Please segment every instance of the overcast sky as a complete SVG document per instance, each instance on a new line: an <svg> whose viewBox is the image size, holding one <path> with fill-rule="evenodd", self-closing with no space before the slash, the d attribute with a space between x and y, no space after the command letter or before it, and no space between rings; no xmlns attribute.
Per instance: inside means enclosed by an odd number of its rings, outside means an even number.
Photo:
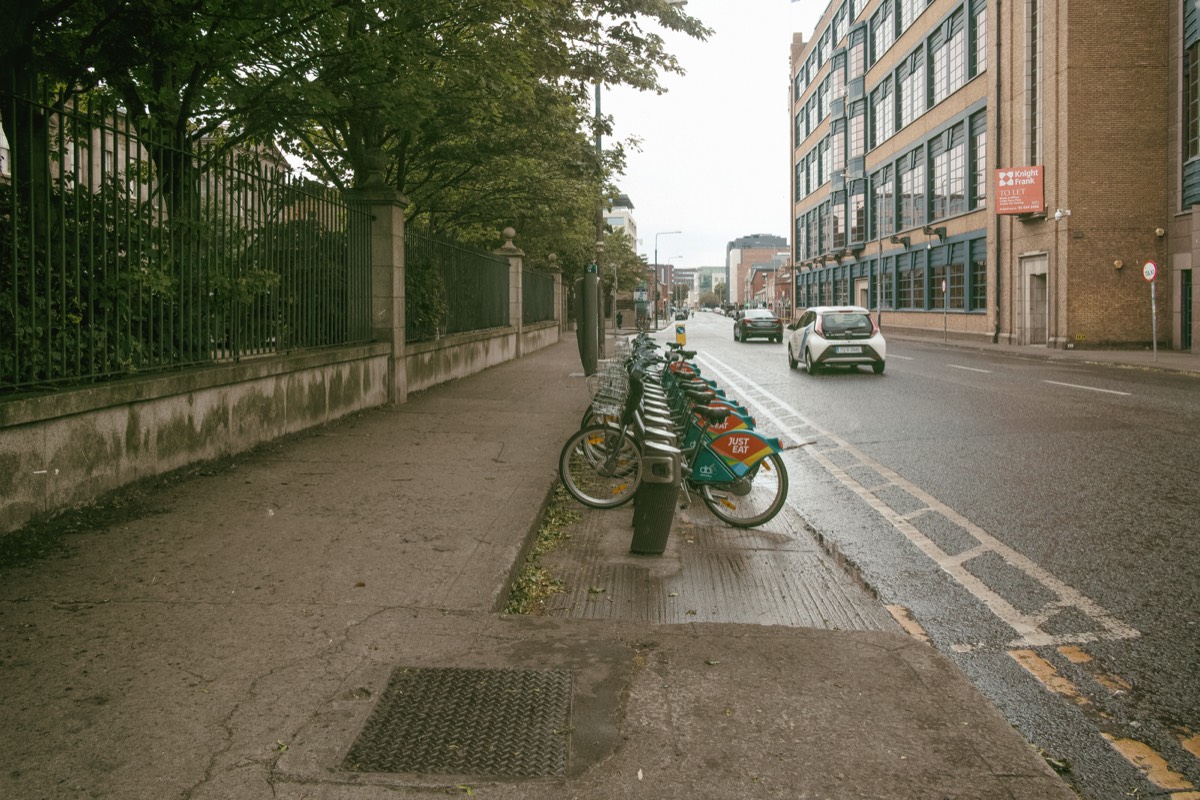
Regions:
<svg viewBox="0 0 1200 800"><path fill-rule="evenodd" d="M665 35L669 47L688 74L666 77L667 94L640 93L622 88L604 88L601 111L614 117L615 139L641 138L641 151L629 151L626 174L617 178L618 188L632 200L639 239L638 251L653 260L657 233L679 230L682 234L657 236L659 262L682 267L722 266L727 243L742 236L766 232L790 240L789 51L794 30L810 37L829 0L688 0L686 11L715 32L705 43L678 35Z"/></svg>

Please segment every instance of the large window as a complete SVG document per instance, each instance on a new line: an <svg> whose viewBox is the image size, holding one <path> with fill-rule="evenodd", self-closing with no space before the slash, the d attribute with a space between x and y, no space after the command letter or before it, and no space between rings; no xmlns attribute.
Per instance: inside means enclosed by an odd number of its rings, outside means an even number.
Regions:
<svg viewBox="0 0 1200 800"><path fill-rule="evenodd" d="M901 117L900 126L904 127L910 124L926 111L926 93L924 52L920 49L903 63L898 71Z"/></svg>
<svg viewBox="0 0 1200 800"><path fill-rule="evenodd" d="M830 206L828 239L831 251L839 251L847 247L846 204L846 192L835 192L832 196Z"/></svg>
<svg viewBox="0 0 1200 800"><path fill-rule="evenodd" d="M986 309L986 298L987 282L986 239L981 239L970 242L970 302L969 309L975 311L981 311Z"/></svg>
<svg viewBox="0 0 1200 800"><path fill-rule="evenodd" d="M965 258L966 250L966 243L958 243L949 247L948 256L949 260L948 271L948 308L954 310L965 310L966 270Z"/></svg>
<svg viewBox="0 0 1200 800"><path fill-rule="evenodd" d="M875 238L881 239L895 233L895 191L891 167L889 166L874 174L872 182L874 187L873 202L873 217L875 228Z"/></svg>
<svg viewBox="0 0 1200 800"><path fill-rule="evenodd" d="M849 41L847 79L852 80L865 75L866 42L865 35L865 27L860 25L851 32Z"/></svg>
<svg viewBox="0 0 1200 800"><path fill-rule="evenodd" d="M972 0L971 7L971 20L970 75L973 77L987 70L987 50L988 38L987 15L987 0Z"/></svg>
<svg viewBox="0 0 1200 800"><path fill-rule="evenodd" d="M969 122L971 137L972 179L971 184L970 207L974 209L985 208L987 204L988 183L987 152L987 134L986 111L980 111L973 115Z"/></svg>
<svg viewBox="0 0 1200 800"><path fill-rule="evenodd" d="M839 119L834 121L830 127L829 141L830 171L831 175L845 169L846 165L845 129L847 120Z"/></svg>
<svg viewBox="0 0 1200 800"><path fill-rule="evenodd" d="M872 110L871 143L872 148L880 146L895 134L895 106L890 77L887 77L872 93Z"/></svg>
<svg viewBox="0 0 1200 800"><path fill-rule="evenodd" d="M940 30L934 34L931 40L933 64L932 69L933 103L938 103L960 88L965 82L967 76L966 51L966 38L961 11L956 13L942 25Z"/></svg>
<svg viewBox="0 0 1200 800"><path fill-rule="evenodd" d="M1031 165L1042 164L1042 83L1043 79L1042 56L1041 0L1026 0L1026 82L1025 133L1026 163Z"/></svg>
<svg viewBox="0 0 1200 800"><path fill-rule="evenodd" d="M873 63L879 60L895 41L895 18L893 12L894 0L885 0L872 18L871 23L871 62Z"/></svg>
<svg viewBox="0 0 1200 800"><path fill-rule="evenodd" d="M848 123L848 157L855 158L864 156L866 149L865 103L861 100L851 102Z"/></svg>
<svg viewBox="0 0 1200 800"><path fill-rule="evenodd" d="M902 33L908 29L925 8L929 0L900 0L900 25L899 30Z"/></svg>
<svg viewBox="0 0 1200 800"><path fill-rule="evenodd" d="M1188 159L1200 156L1200 41L1196 41L1184 50L1184 132L1184 158Z"/></svg>
<svg viewBox="0 0 1200 800"><path fill-rule="evenodd" d="M900 206L899 229L919 227L925 224L926 216L926 167L920 148L902 157L898 170L900 185Z"/></svg>
<svg viewBox="0 0 1200 800"><path fill-rule="evenodd" d="M850 183L849 208L849 242L855 244L865 242L867 236L866 192L867 182L863 180L855 180Z"/></svg>
<svg viewBox="0 0 1200 800"><path fill-rule="evenodd" d="M964 124L960 123L932 140L930 146L932 169L932 199L931 219L939 219L963 213L967 210L966 188L967 182L967 150Z"/></svg>

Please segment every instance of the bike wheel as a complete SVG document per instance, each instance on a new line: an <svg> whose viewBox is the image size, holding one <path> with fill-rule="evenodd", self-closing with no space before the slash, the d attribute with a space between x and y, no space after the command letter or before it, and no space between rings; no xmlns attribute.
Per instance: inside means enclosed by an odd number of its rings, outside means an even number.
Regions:
<svg viewBox="0 0 1200 800"><path fill-rule="evenodd" d="M731 483L711 484L699 484L700 494L705 504L717 518L735 527L754 527L765 523L778 514L786 500L788 489L788 475L782 458L777 454L771 454L758 463L753 470L744 477Z"/></svg>
<svg viewBox="0 0 1200 800"><path fill-rule="evenodd" d="M603 425L593 425L576 432L564 445L559 460L559 475L564 488L581 503L590 507L605 509L615 508L631 500L641 481L642 473L641 453L635 441L621 428Z"/></svg>

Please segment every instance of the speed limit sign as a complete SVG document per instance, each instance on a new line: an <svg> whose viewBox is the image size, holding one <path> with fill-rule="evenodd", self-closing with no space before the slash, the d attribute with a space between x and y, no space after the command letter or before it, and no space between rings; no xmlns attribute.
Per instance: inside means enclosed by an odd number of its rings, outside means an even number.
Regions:
<svg viewBox="0 0 1200 800"><path fill-rule="evenodd" d="M1155 280L1157 272L1157 265L1152 261L1147 261L1143 268L1143 275L1146 281L1151 282Z"/></svg>

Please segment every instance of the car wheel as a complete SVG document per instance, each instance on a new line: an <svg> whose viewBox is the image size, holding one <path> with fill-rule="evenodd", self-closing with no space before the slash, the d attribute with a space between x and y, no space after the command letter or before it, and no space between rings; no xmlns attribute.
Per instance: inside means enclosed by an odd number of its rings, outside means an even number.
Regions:
<svg viewBox="0 0 1200 800"><path fill-rule="evenodd" d="M798 366L798 362L794 356L791 347L789 343L787 350L788 362L790 369L795 370Z"/></svg>
<svg viewBox="0 0 1200 800"><path fill-rule="evenodd" d="M885 370L885 362L881 362L872 363L872 367L874 374L879 375L883 374Z"/></svg>
<svg viewBox="0 0 1200 800"><path fill-rule="evenodd" d="M804 354L805 371L810 375L815 375L817 371L817 366L813 361L810 349L806 347Z"/></svg>

